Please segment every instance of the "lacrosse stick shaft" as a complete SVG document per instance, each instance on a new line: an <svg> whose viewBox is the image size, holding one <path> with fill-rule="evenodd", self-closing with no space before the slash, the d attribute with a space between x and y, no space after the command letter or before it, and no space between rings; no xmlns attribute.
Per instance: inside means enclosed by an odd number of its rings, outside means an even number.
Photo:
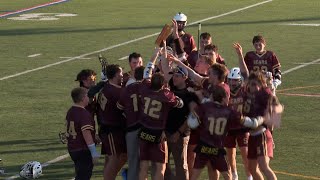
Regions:
<svg viewBox="0 0 320 180"><path fill-rule="evenodd" d="M201 49L200 45L200 41L201 29L201 23L198 23L198 45L197 43L198 47L198 48L199 53Z"/></svg>

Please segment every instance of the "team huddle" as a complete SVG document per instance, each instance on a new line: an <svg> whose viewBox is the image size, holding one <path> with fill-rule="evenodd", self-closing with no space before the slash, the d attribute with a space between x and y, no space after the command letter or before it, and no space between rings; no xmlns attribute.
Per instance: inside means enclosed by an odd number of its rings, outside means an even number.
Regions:
<svg viewBox="0 0 320 180"><path fill-rule="evenodd" d="M237 180L238 176L236 164L236 145L240 150L247 180L278 179L268 163L273 157L273 151L274 145L272 135L274 126L279 124L282 108L276 96L276 89L281 83L280 64L274 52L265 49L266 41L261 35L254 36L252 42L255 49L243 55L242 48L239 43L234 43L233 47L238 57L238 67L227 69L227 63L218 52L217 46L213 44L212 36L206 32L201 34L198 48L192 35L184 31L187 21L187 16L181 13L177 13L172 20L172 33L160 41L149 61L144 67L141 55L137 53L130 54L129 59L130 72L123 73L121 66L114 64L108 64L103 57L99 57L102 67L102 81L96 84L96 72L89 69L82 70L77 76L76 80L80 82L80 87L74 88L71 93L74 104L69 110L66 117L67 125L66 137L69 154L74 162L75 168L76 180L85 180L91 177L94 164L98 161L100 154L96 149L96 144L101 143L101 154L105 155L105 160L103 176L105 180L114 179L127 161L128 167L126 174L129 180L146 180L150 170L152 179L199 179L202 169L206 167L210 180L217 180L220 176L228 180ZM170 154L176 167L170 167ZM95 118L99 128L96 131Z"/></svg>

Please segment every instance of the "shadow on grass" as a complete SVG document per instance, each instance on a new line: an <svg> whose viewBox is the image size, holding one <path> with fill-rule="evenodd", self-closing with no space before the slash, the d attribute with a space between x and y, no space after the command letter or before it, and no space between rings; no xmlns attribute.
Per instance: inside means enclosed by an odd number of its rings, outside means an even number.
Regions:
<svg viewBox="0 0 320 180"><path fill-rule="evenodd" d="M0 30L0 36L13 36L34 35L52 34L73 33L77 33L98 32L117 31L138 30L153 29L158 30L160 31L163 26L155 25L151 26L129 27L123 27L101 28L81 29L59 28L40 28L18 29L14 29ZM213 23L204 23L201 25L206 26L226 26L233 25L254 24L260 24L277 23L288 22L309 21L320 20L320 17L304 17L306 18L302 18L280 19L270 20L248 21L227 22ZM197 24L190 26L198 26Z"/></svg>

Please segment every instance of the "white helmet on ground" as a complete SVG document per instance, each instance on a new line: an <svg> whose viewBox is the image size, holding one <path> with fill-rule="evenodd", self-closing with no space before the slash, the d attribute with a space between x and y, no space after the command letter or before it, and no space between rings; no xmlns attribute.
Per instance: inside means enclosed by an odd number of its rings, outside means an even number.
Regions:
<svg viewBox="0 0 320 180"><path fill-rule="evenodd" d="M242 81L243 78L241 74L240 68L239 67L235 67L231 69L228 75L228 79L241 79Z"/></svg>
<svg viewBox="0 0 320 180"><path fill-rule="evenodd" d="M40 163L36 161L31 161L22 166L20 173L19 173L22 178L30 179L34 179L40 177L40 176L42 173L42 167Z"/></svg>
<svg viewBox="0 0 320 180"><path fill-rule="evenodd" d="M178 13L172 18L177 21L182 21L186 22L187 20L187 16L184 14L180 12Z"/></svg>

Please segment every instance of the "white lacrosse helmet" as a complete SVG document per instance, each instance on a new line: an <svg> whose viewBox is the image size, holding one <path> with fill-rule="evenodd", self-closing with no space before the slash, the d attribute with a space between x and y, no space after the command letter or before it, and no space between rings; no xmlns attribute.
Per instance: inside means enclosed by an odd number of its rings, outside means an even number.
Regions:
<svg viewBox="0 0 320 180"><path fill-rule="evenodd" d="M243 78L241 74L240 68L239 67L235 67L231 69L228 75L228 79L241 79L242 81Z"/></svg>
<svg viewBox="0 0 320 180"><path fill-rule="evenodd" d="M180 12L176 14L173 18L173 19L177 21L181 21L186 22L187 20L187 16L184 14Z"/></svg>
<svg viewBox="0 0 320 180"><path fill-rule="evenodd" d="M42 167L40 163L36 161L31 161L22 166L20 173L19 173L22 178L29 179L35 179L39 177L42 173Z"/></svg>

